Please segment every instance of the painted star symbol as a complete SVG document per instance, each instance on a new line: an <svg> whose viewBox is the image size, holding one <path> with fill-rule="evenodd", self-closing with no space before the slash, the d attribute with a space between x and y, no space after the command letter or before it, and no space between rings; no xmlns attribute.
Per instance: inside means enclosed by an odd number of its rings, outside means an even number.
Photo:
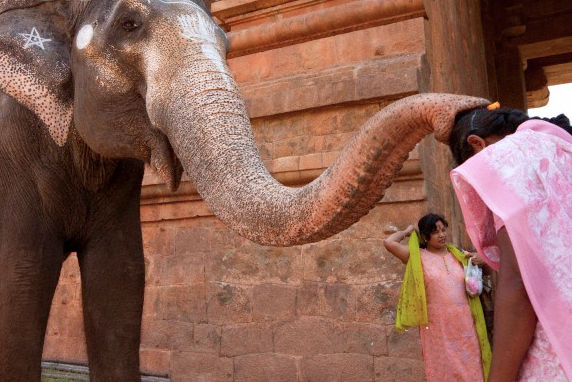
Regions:
<svg viewBox="0 0 572 382"><path fill-rule="evenodd" d="M43 43L46 42L51 41L51 39L46 39L41 37L35 27L34 26L29 34L21 33L19 34L22 36L27 38L26 45L25 43L24 49L25 49L31 46L37 46L44 50L44 46Z"/></svg>

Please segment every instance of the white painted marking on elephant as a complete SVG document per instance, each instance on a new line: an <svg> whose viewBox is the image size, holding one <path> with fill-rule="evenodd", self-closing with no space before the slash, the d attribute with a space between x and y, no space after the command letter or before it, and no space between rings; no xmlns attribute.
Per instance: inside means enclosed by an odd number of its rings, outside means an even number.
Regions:
<svg viewBox="0 0 572 382"><path fill-rule="evenodd" d="M177 18L182 29L182 35L186 38L192 40L206 40L212 43L216 43L216 33L215 24L209 19L201 14L195 14L193 15L182 15L177 17Z"/></svg>
<svg viewBox="0 0 572 382"><path fill-rule="evenodd" d="M83 26L78 33L77 37L76 38L76 44L77 48L81 50L88 46L92 39L93 35L93 28L91 24L88 24Z"/></svg>
<svg viewBox="0 0 572 382"><path fill-rule="evenodd" d="M62 103L44 82L43 84L32 68L27 67L13 57L0 52L0 90L11 96L38 115L38 116L47 127L53 139L59 146L63 146L66 142L72 120L73 106L69 104Z"/></svg>
<svg viewBox="0 0 572 382"><path fill-rule="evenodd" d="M52 39L48 39L42 38L36 28L37 27L33 27L30 33L20 33L19 35L24 37L28 39L27 40L24 46L24 50L30 47L31 46L37 46L44 50L44 42L48 42Z"/></svg>
<svg viewBox="0 0 572 382"><path fill-rule="evenodd" d="M177 4L188 5L198 9L204 12L206 12L201 7L192 1L188 0L156 0L158 1L165 4ZM150 0L147 1L150 3Z"/></svg>

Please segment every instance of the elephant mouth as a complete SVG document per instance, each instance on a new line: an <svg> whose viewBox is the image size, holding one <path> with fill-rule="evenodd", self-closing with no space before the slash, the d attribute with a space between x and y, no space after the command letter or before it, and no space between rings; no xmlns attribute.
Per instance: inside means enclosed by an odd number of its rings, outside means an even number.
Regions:
<svg viewBox="0 0 572 382"><path fill-rule="evenodd" d="M147 146L148 146L150 154L148 162L152 169L161 177L172 192L176 191L179 186L184 169L179 159L176 155L166 135L155 129L155 134Z"/></svg>

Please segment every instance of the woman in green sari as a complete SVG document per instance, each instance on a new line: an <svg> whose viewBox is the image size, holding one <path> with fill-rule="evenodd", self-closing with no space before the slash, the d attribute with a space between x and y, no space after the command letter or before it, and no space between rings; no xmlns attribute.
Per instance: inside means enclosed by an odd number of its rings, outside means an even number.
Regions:
<svg viewBox="0 0 572 382"><path fill-rule="evenodd" d="M466 293L464 267L468 262L469 256L446 242L447 221L441 216L436 214L427 214L418 221L420 241L413 225L391 235L384 241L385 248L407 265L398 306L396 325L397 331L402 331L411 326L419 326L426 375L427 381L487 381L491 355L482 308L478 295L471 297ZM410 236L408 245L400 243L406 236Z"/></svg>

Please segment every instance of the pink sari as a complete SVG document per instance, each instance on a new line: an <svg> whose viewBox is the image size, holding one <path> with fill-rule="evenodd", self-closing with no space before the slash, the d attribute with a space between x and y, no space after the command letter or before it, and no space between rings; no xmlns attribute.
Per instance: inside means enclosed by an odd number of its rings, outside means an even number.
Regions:
<svg viewBox="0 0 572 382"><path fill-rule="evenodd" d="M501 254L496 244L495 215L503 222L513 245L524 284L539 321L540 333L535 338L531 348L540 349L543 337L549 346L543 359L548 360L553 353L557 359L553 361L572 381L572 149L572 136L559 127L540 120L529 120L521 125L515 133L488 147L451 172L451 178L461 206L469 235L478 252L494 269L498 269Z"/></svg>

